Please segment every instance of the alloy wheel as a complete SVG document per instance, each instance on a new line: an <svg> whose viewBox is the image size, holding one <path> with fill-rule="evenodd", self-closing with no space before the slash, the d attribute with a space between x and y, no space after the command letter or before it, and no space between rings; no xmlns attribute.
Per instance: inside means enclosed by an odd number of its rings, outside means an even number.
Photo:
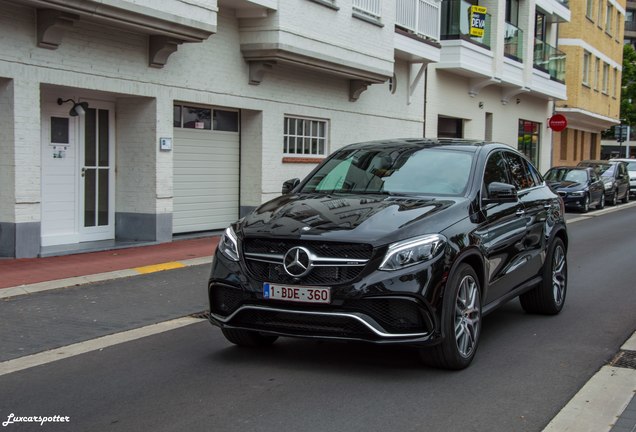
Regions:
<svg viewBox="0 0 636 432"><path fill-rule="evenodd" d="M555 247L552 259L552 280L553 294L556 305L560 306L564 300L565 289L567 281L566 256L563 248L560 244Z"/></svg>
<svg viewBox="0 0 636 432"><path fill-rule="evenodd" d="M457 294L455 312L455 338L459 354L465 358L470 357L476 347L479 335L481 316L480 295L476 280L470 275L466 275L461 281Z"/></svg>

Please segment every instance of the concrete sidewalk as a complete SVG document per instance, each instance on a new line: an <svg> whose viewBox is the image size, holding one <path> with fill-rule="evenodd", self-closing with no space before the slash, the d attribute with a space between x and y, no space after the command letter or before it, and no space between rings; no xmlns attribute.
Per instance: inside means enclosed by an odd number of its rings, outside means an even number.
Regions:
<svg viewBox="0 0 636 432"><path fill-rule="evenodd" d="M71 347L84 341L97 340L178 320L186 315L207 309L207 300L203 289L210 266L201 266L187 274L179 268L210 263L219 237L207 237L162 244L79 254L31 259L0 260L0 338L3 342L3 349L0 353L0 371L21 370L34 358L48 353L63 358L57 351L71 352ZM611 364L603 366L546 427L545 432L636 432L636 332ZM165 273L160 287L143 275L164 270L174 270ZM36 310L40 320L29 325L25 317L32 315ZM15 332L15 322L23 323L21 332ZM107 283L117 278L127 278L115 285ZM143 304L144 314L139 314L139 304ZM177 324L188 325L196 321Z"/></svg>

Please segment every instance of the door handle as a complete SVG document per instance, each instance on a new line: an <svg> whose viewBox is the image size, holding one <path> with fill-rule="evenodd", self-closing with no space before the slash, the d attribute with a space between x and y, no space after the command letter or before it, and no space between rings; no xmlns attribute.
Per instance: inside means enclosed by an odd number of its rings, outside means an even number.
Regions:
<svg viewBox="0 0 636 432"><path fill-rule="evenodd" d="M551 209L552 205L551 203L544 203L543 207L545 208L543 209Z"/></svg>
<svg viewBox="0 0 636 432"><path fill-rule="evenodd" d="M517 210L515 214L516 214L516 216L520 217L525 215L525 210L521 209L520 209L518 210Z"/></svg>

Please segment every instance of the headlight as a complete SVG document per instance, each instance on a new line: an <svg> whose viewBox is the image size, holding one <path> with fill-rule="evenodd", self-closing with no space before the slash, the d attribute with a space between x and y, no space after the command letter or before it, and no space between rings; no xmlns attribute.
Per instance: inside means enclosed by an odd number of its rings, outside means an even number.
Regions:
<svg viewBox="0 0 636 432"><path fill-rule="evenodd" d="M239 255L238 251L237 238L234 232L230 226L225 231L220 240L218 246L219 251L227 258L233 261L239 261Z"/></svg>
<svg viewBox="0 0 636 432"><path fill-rule="evenodd" d="M440 254L446 243L446 238L438 234L433 234L413 238L395 243L389 246L388 250L384 259L380 266L380 270L391 271L396 270L429 260Z"/></svg>
<svg viewBox="0 0 636 432"><path fill-rule="evenodd" d="M584 191L575 191L577 192L572 192L571 191L570 196L575 197L581 197L585 196L586 192Z"/></svg>
<svg viewBox="0 0 636 432"><path fill-rule="evenodd" d="M612 179L608 179L603 181L604 182L604 186L605 190L609 190L613 189L614 183Z"/></svg>

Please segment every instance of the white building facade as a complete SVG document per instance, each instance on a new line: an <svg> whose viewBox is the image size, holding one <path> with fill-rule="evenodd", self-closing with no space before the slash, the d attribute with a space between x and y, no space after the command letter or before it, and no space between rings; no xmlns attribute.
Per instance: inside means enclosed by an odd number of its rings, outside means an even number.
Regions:
<svg viewBox="0 0 636 432"><path fill-rule="evenodd" d="M570 21L570 11L565 0L446 0L442 3L441 48L441 61L428 66L426 94L426 135L491 140L505 143L522 151L544 173L551 165L551 146L552 138L548 123L553 111L553 101L566 99L564 54L557 49L558 23ZM485 28L482 36L471 36L469 23L466 16L472 5L485 8Z"/></svg>
<svg viewBox="0 0 636 432"><path fill-rule="evenodd" d="M513 62L503 54L504 42L476 45L473 40L441 38L445 7L466 1L412 0L211 0L0 0L0 257L36 257L83 245L113 242L169 242L175 234L219 230L268 199L279 196L283 180L304 176L332 151L352 142L394 137L449 135L449 124L462 124L454 136L502 141L516 147L518 120L529 119L539 124L540 158L550 154L547 124L550 100L565 95L565 85L533 66L532 55ZM498 22L492 28L492 40L504 36L504 0L484 2ZM567 9L557 0L537 0L552 21L567 19ZM535 1L522 1L520 28L534 21ZM534 38L523 37L524 52L532 53Z"/></svg>

